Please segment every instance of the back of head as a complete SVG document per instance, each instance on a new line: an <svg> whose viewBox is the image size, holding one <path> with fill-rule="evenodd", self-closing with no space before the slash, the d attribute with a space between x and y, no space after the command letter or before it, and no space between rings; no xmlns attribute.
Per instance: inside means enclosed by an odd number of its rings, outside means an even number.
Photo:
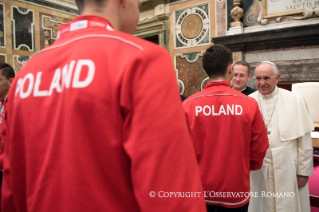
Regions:
<svg viewBox="0 0 319 212"><path fill-rule="evenodd" d="M81 15L83 11L85 6L88 4L94 4L99 7L102 7L103 3L107 1L108 0L75 0L76 3L80 13Z"/></svg>
<svg viewBox="0 0 319 212"><path fill-rule="evenodd" d="M8 80L15 77L15 72L13 68L8 64L6 63L1 63L0 61L0 66L1 74L6 77L7 81Z"/></svg>
<svg viewBox="0 0 319 212"><path fill-rule="evenodd" d="M217 44L216 45L210 46L206 51L204 54L203 59L203 67L205 71L210 78L215 77L224 76L226 73L228 66L233 63L232 54L232 53L226 46Z"/></svg>

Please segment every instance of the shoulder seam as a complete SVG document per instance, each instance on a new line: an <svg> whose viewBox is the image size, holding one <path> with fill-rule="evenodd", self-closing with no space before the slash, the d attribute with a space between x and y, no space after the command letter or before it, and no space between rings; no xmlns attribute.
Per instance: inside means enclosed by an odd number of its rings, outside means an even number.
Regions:
<svg viewBox="0 0 319 212"><path fill-rule="evenodd" d="M246 98L248 97L238 95L230 94L209 94L211 95L207 94L209 95L203 95L197 96L187 100L184 102L183 101L183 105L184 105L188 102L195 99L205 97L220 96L233 96L243 98L248 100L253 101L253 98L252 97Z"/></svg>
<svg viewBox="0 0 319 212"><path fill-rule="evenodd" d="M56 45L51 47L46 48L35 54L31 57L37 56L36 55L44 52L50 50L62 47L63 46L67 45L71 43L82 39L91 38L95 37L96 38L104 38L115 39L123 42L124 43L128 44L137 48L141 50L143 50L143 47L133 42L122 38L118 36L107 35L97 34L93 34L91 35L87 35L78 37L65 42L61 44Z"/></svg>

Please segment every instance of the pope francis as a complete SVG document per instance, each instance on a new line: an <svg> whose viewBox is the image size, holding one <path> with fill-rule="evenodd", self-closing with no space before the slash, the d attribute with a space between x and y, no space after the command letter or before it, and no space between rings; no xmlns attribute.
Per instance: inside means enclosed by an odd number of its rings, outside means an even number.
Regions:
<svg viewBox="0 0 319 212"><path fill-rule="evenodd" d="M279 212L310 212L309 192L307 183L308 177L313 174L313 161L312 157L313 151L310 133L314 128L313 123L308 112L306 104L302 97L276 86L280 78L277 67L274 63L268 61L264 61L256 67L255 73L256 85L258 90L250 95L258 102L264 121L269 141L269 146L264 159L262 169L251 172L251 191L256 195L250 199L249 212L268 212L272 211Z"/></svg>

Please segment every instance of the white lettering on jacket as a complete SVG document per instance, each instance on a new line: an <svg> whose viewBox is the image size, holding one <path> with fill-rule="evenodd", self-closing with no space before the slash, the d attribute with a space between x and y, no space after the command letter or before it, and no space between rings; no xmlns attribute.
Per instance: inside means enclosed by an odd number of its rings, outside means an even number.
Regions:
<svg viewBox="0 0 319 212"><path fill-rule="evenodd" d="M243 111L243 109L241 105L237 105L231 104L232 105L226 104L228 105L220 105L220 107L212 105L211 106L207 105L203 106L196 106L195 109L195 114L197 117L201 113L205 116L211 116L230 115L242 115Z"/></svg>
<svg viewBox="0 0 319 212"><path fill-rule="evenodd" d="M73 89L74 88L84 88L90 85L93 80L95 73L95 65L93 60L82 59L77 61L72 60L69 64L66 64L62 69L60 68L56 69L51 82L50 87L46 90L40 90L41 85L41 81L43 73L41 72L37 72L35 77L32 73L28 73L24 78L20 78L17 82L17 84L15 93L16 97L19 93L20 98L23 99L28 98L31 94L35 97L39 97L50 96L54 92L61 93L64 89L68 89L71 85ZM87 67L87 74L85 79L80 79L82 72L85 68L83 67ZM72 74L74 71L73 77L72 79Z"/></svg>

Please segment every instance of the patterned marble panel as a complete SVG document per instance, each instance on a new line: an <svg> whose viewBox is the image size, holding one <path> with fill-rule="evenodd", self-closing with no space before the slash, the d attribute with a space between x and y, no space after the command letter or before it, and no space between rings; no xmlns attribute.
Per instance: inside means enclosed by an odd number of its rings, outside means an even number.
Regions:
<svg viewBox="0 0 319 212"><path fill-rule="evenodd" d="M226 34L227 29L226 22L226 11L225 9L226 5L225 1L227 0L216 0L216 19L217 36L225 36Z"/></svg>
<svg viewBox="0 0 319 212"><path fill-rule="evenodd" d="M20 50L30 51L34 51L34 38L35 40L34 33L34 12L25 8L18 7L14 6L12 6L12 18L11 16L12 24L12 33L13 49Z"/></svg>
<svg viewBox="0 0 319 212"><path fill-rule="evenodd" d="M187 48L196 46L201 45L206 45L210 43L210 19L209 6L209 2L203 4L197 5L193 5L187 8L179 9L174 11L174 38L175 48Z"/></svg>
<svg viewBox="0 0 319 212"><path fill-rule="evenodd" d="M182 94L186 96L188 96L201 90L201 86L206 77L206 75L202 67L202 60L203 52L192 52L194 53L189 53L177 55L175 55L175 61L174 61L176 73L178 79L178 83L180 87L180 94Z"/></svg>
<svg viewBox="0 0 319 212"><path fill-rule="evenodd" d="M16 72L18 72L26 63L30 58L29 56L25 56L13 55L13 67Z"/></svg>
<svg viewBox="0 0 319 212"><path fill-rule="evenodd" d="M70 19L64 18L48 14L42 13L40 11L40 48L42 49L50 45L56 40L59 26L64 23L70 22L72 20Z"/></svg>
<svg viewBox="0 0 319 212"><path fill-rule="evenodd" d="M5 63L6 63L6 55L4 54L0 54L0 62Z"/></svg>
<svg viewBox="0 0 319 212"><path fill-rule="evenodd" d="M4 22L5 9L4 4L0 4L0 46L4 47L5 45L5 34L6 36L5 29L5 20Z"/></svg>

